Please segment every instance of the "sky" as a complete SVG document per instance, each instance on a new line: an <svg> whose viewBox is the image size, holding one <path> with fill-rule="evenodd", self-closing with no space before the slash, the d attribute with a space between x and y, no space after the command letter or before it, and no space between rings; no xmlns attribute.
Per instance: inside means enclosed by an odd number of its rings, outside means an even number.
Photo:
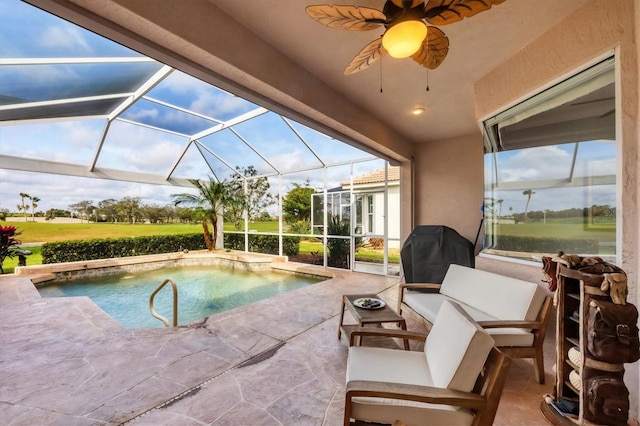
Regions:
<svg viewBox="0 0 640 426"><path fill-rule="evenodd" d="M324 181L323 171L290 172L328 164L375 157L293 121L267 111L228 129L199 138L200 145L189 144L190 136L252 111L261 111L259 106L178 71L174 70L141 99L131 105L111 124L101 147L100 140L107 122L105 115L112 110L88 101L82 108L100 112L95 115L64 120L12 121L0 124L0 154L49 161L90 166L99 150L95 167L168 176L173 170L172 177L205 179L210 175L222 180L231 177L234 168L253 166L261 176L283 173L282 179L269 178L273 190L282 185L286 194L293 182L308 183L319 188ZM117 94L113 106L122 102L145 81L163 68L163 64L146 60L139 54L17 0L0 0L0 59L19 60L20 64L0 67L0 98L4 104L19 102L34 102ZM171 194L188 191L183 187L141 184L0 169L0 208L16 211L21 192L40 198L37 210L45 211L51 208L67 209L70 204L86 200L97 202L108 198L138 197L146 204L164 205L171 203ZM32 64L28 61L35 58L120 58L117 63L72 63ZM349 178L351 165L327 169L327 184L332 187ZM383 167L385 162L378 160L353 165L353 174L358 175ZM182 159L173 171L174 166L182 154Z"/></svg>
<svg viewBox="0 0 640 426"><path fill-rule="evenodd" d="M501 152L497 154L498 174L498 187L500 182L522 182L522 190L487 192L485 196L503 200L502 214L525 212L527 197L522 193L527 187L527 182L555 179L568 179L571 169L576 143L553 145L534 148ZM597 186L541 189L535 189L528 207L528 211L559 210L588 207L595 205L608 205L612 207L616 206L616 185ZM616 145L610 141L590 141L580 143L576 157L574 172L574 177L599 176L610 176L616 174ZM485 182L495 182L495 169L492 155L485 155Z"/></svg>
<svg viewBox="0 0 640 426"><path fill-rule="evenodd" d="M102 147L99 142L107 121L104 115L111 110L105 107L102 116L81 117L74 120L0 123L0 154L90 166L99 150L96 167L168 176L178 158L185 153L172 176L201 179L213 174L220 179L228 178L235 167L255 167L259 174L272 175L278 170L284 173L282 179L268 178L273 190L282 185L285 194L295 182L320 187L326 178L322 170L287 173L322 165L314 153L326 163L361 159L370 155L271 112L264 113L229 129L199 138L200 145L188 144L190 136L227 120L259 109L258 105L223 91L178 71L174 71L146 95L123 112L119 119L112 122ZM115 97L114 105L121 103L143 82L162 69L162 64L144 59L137 53L17 0L0 0L0 59L37 58L124 58L117 63L0 65L0 106L13 101L32 102L120 93L122 98ZM40 198L37 210L66 209L71 204L86 200L97 202L108 198L138 197L146 204L164 205L171 203L171 194L186 191L183 187L152 185L7 170L0 170L0 208L15 212L22 192ZM498 182L520 182L524 189L529 182L550 179L563 179L569 177L575 144L566 144L497 153ZM615 205L615 185L595 187L560 189L536 189L528 210L558 210L593 205ZM574 176L616 175L616 145L606 141L580 142ZM527 199L520 190L488 192L485 196L503 200L502 214L524 212ZM352 166L345 165L327 169L327 186L331 189L350 177ZM384 167L384 161L353 164L353 175L357 176ZM485 183L494 180L493 155L485 155ZM101 105L87 103L82 112L89 107L100 112ZM311 149L301 142L303 138Z"/></svg>

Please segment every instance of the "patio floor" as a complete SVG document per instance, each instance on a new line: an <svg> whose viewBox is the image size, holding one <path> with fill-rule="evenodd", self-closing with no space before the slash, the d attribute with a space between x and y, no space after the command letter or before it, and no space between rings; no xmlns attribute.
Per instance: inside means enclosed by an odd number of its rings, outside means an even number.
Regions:
<svg viewBox="0 0 640 426"><path fill-rule="evenodd" d="M163 328L134 330L124 329L87 298L42 299L26 274L0 276L0 425L84 425L128 423L134 425L338 425L342 423L347 343L336 336L341 295L345 293L378 293L394 308L396 303L398 279L331 269L333 279L249 305L237 308L176 329ZM538 408L542 395L551 391L554 348L552 323L545 346L547 385L538 385L533 379L533 366L529 360L513 360L495 425L529 425L546 424ZM409 319L408 329L419 330L420 326Z"/></svg>

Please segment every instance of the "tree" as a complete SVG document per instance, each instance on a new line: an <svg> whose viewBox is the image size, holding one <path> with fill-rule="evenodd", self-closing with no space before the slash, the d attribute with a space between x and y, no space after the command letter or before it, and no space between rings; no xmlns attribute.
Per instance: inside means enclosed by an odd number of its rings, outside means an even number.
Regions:
<svg viewBox="0 0 640 426"><path fill-rule="evenodd" d="M98 212L106 221L111 222L117 222L118 218L118 208L117 204L118 204L117 200L113 199L108 199L98 202Z"/></svg>
<svg viewBox="0 0 640 426"><path fill-rule="evenodd" d="M32 196L31 198L30 196L31 202L32 217L32 221L36 222L35 221L35 208L39 205L36 203L40 201L40 199L36 196Z"/></svg>
<svg viewBox="0 0 640 426"><path fill-rule="evenodd" d="M22 242L16 238L22 232L18 232L15 226L0 226L0 273L4 273L4 270L2 269L2 265L6 257L12 258L18 255L19 245Z"/></svg>
<svg viewBox="0 0 640 426"><path fill-rule="evenodd" d="M27 207L25 204L25 198L29 199L31 198L28 194L24 193L20 193L19 195L21 198L21 205L19 205L17 206L19 211L23 211L24 217L25 217L25 221L26 223L27 213Z"/></svg>
<svg viewBox="0 0 640 426"><path fill-rule="evenodd" d="M269 193L270 185L266 177L254 178L259 174L253 165L245 168L236 167L237 173L232 174L229 183L230 190L234 195L233 199L236 203L230 203L225 206L225 219L233 223L236 228L240 230L244 212L250 220L256 220L266 208L275 203L275 198L273 194ZM246 192L245 189L245 181L246 183Z"/></svg>
<svg viewBox="0 0 640 426"><path fill-rule="evenodd" d="M524 190L522 194L526 196L527 196L527 200L524 213L524 219L526 223L528 216L528 209L531 198L533 194L536 194L530 189L526 189L528 190Z"/></svg>
<svg viewBox="0 0 640 426"><path fill-rule="evenodd" d="M218 225L218 216L223 214L224 205L234 198L227 182L217 182L213 177L209 177L209 181L204 183L194 179L188 181L198 190L198 194L187 193L171 194L176 206L183 204L192 205L198 207L197 212L203 226L204 238L207 249L211 251L217 247ZM209 238L209 233L207 217L211 220L213 231L213 244Z"/></svg>
<svg viewBox="0 0 640 426"><path fill-rule="evenodd" d="M77 203L72 204L68 206L71 211L76 213L82 222L83 218L86 218L88 223L91 214L92 214L95 208L92 203L94 202L90 200L84 200Z"/></svg>
<svg viewBox="0 0 640 426"><path fill-rule="evenodd" d="M502 205L504 201L503 199L500 199L496 200L496 202L498 205L498 220L501 216L501 213Z"/></svg>
<svg viewBox="0 0 640 426"><path fill-rule="evenodd" d="M294 182L294 188L288 192L283 201L283 206L284 220L289 223L294 223L298 221L310 221L311 217L311 197L315 192L314 188L309 186L309 181L307 181L304 186Z"/></svg>
<svg viewBox="0 0 640 426"><path fill-rule="evenodd" d="M141 201L139 197L125 197L117 202L117 212L121 215L131 224L135 222L137 217L140 215L140 207Z"/></svg>

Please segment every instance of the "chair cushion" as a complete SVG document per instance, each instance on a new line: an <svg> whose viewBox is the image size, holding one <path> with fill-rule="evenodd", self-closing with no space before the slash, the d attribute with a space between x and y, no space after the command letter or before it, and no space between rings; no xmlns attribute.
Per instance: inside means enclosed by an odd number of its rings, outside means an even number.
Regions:
<svg viewBox="0 0 640 426"><path fill-rule="evenodd" d="M424 353L420 351L408 351L370 347L350 347L347 368L347 382L354 380L377 381L434 386ZM475 417L471 411L453 406L432 404L386 398L358 397L352 399L352 416L357 419L374 422L390 424L399 419L408 425L422 425L426 422L431 425L471 425Z"/></svg>
<svg viewBox="0 0 640 426"><path fill-rule="evenodd" d="M404 303L410 307L418 314L428 321L433 324L442 304L445 300L449 300L458 303L471 318L476 321L492 321L501 319L492 316L469 305L458 302L445 295L438 293L426 293L407 291L403 298ZM495 345L499 347L529 347L533 345L534 335L528 329L512 328L496 328L485 330L495 339Z"/></svg>
<svg viewBox="0 0 640 426"><path fill-rule="evenodd" d="M467 392L472 390L490 351L494 345L494 339L473 320L457 303L446 300L442 304L432 328L427 337L424 350L434 386L458 390Z"/></svg>
<svg viewBox="0 0 640 426"><path fill-rule="evenodd" d="M505 276L455 264L451 264L443 281L439 292L443 294L502 320L522 320L535 321L546 295L545 290L537 284Z"/></svg>

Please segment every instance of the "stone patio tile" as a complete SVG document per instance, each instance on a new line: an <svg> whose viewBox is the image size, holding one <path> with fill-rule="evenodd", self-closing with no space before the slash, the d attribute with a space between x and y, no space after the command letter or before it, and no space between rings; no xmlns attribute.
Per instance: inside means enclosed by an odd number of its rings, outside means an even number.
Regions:
<svg viewBox="0 0 640 426"><path fill-rule="evenodd" d="M237 378L243 396L246 401L260 407L265 408L272 404L276 400L291 390L291 389L315 378L306 362L295 361L274 356L273 358L262 362L258 364L245 367L233 371L233 375Z"/></svg>
<svg viewBox="0 0 640 426"><path fill-rule="evenodd" d="M256 321L246 315L237 315L225 318L218 318L217 316L209 317L206 324L207 329L211 330L218 337L244 353L247 358L253 356L257 355L281 343L281 341L258 331L253 328L250 323ZM251 317L256 316L253 313Z"/></svg>
<svg viewBox="0 0 640 426"><path fill-rule="evenodd" d="M143 381L132 388L120 393L114 398L102 404L97 408L88 414L92 417L105 421L114 422L120 424L132 418L141 413L151 409L165 402L168 395L177 395L187 390L187 387L178 383L153 377Z"/></svg>
<svg viewBox="0 0 640 426"><path fill-rule="evenodd" d="M19 426L33 426L37 425L60 426L92 426L101 425L108 426L115 425L115 423L110 423L86 417L71 416L49 411L15 405L7 404L0 401L0 424L4 425Z"/></svg>
<svg viewBox="0 0 640 426"><path fill-rule="evenodd" d="M161 418L164 416L178 416L200 423L211 423L220 418L239 405L243 400L240 388L234 378L229 373L216 378L161 408L156 409L150 413L154 418ZM145 424L147 415L130 423L133 425Z"/></svg>
<svg viewBox="0 0 640 426"><path fill-rule="evenodd" d="M167 338L159 348L157 354L160 356L165 356L175 358L198 352L205 352L227 362L234 365L246 359L247 355L243 352L217 335L213 330L206 329L206 320L192 325L179 327Z"/></svg>
<svg viewBox="0 0 640 426"><path fill-rule="evenodd" d="M229 411L223 416L210 424L213 426L246 426L250 425L271 426L282 426L283 424L274 418L266 411L246 402L242 402L232 410Z"/></svg>
<svg viewBox="0 0 640 426"><path fill-rule="evenodd" d="M201 384L206 380L215 377L231 368L233 365L217 357L204 352L197 352L180 358L167 367L156 375L157 377L187 386L189 388Z"/></svg>
<svg viewBox="0 0 640 426"><path fill-rule="evenodd" d="M339 425L343 424L344 413L345 403L345 395L346 391L344 382L336 388L335 392L329 404L326 408L324 421L323 426Z"/></svg>
<svg viewBox="0 0 640 426"><path fill-rule="evenodd" d="M267 410L273 417L279 420L282 424L302 426L305 425L322 425L323 423L326 408L331 401L338 387L331 387L325 382L314 380L295 387L274 402Z"/></svg>
<svg viewBox="0 0 640 426"><path fill-rule="evenodd" d="M46 409L55 410L60 399L65 397L74 390L75 386L83 383L93 376L94 372L90 365L84 359L76 358L77 359L56 360L47 364L34 365L29 368L22 368L20 372L8 377L4 378L0 387L0 400L27 406L31 406ZM66 414L82 415L86 413L74 411ZM25 358L25 365L29 360Z"/></svg>
<svg viewBox="0 0 640 426"><path fill-rule="evenodd" d="M160 425L167 426L200 426L204 424L195 420L177 413L173 413L164 411L155 410L145 414L140 418L127 424L139 426L156 426Z"/></svg>

